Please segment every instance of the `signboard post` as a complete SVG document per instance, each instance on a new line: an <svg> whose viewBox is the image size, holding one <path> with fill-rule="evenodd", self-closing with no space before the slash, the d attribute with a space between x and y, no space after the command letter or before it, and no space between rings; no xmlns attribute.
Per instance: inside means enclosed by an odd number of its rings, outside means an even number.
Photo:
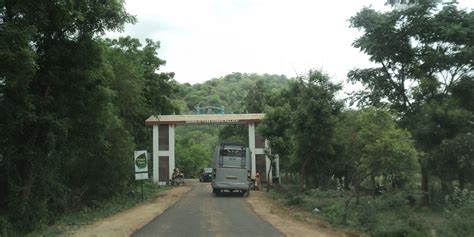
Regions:
<svg viewBox="0 0 474 237"><path fill-rule="evenodd" d="M148 162L147 151L135 151L134 154L135 175L135 180L142 180L141 183L142 198L142 202L144 201L143 190L143 180L149 179L148 178Z"/></svg>

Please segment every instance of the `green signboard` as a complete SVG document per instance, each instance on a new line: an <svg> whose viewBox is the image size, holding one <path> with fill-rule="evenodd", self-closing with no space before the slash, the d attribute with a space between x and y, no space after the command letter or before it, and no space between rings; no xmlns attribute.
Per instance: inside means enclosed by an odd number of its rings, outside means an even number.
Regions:
<svg viewBox="0 0 474 237"><path fill-rule="evenodd" d="M147 151L136 151L134 152L134 156L135 174L136 180L148 179L148 162Z"/></svg>
<svg viewBox="0 0 474 237"><path fill-rule="evenodd" d="M147 167L147 160L146 153L144 153L140 155L135 159L135 164L139 169L143 169Z"/></svg>

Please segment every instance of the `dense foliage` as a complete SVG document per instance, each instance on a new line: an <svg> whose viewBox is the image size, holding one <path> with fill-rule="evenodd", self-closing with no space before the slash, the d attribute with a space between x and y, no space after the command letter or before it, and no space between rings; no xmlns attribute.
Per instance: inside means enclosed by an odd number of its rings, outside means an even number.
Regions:
<svg viewBox="0 0 474 237"><path fill-rule="evenodd" d="M52 223L58 215L127 192L131 184L132 151L137 147L147 147L149 142L143 126L144 119L151 114L172 112L177 109L171 105L169 96L175 86L171 74L156 73L163 61L157 57L158 43L148 40L145 46L141 46L138 40L127 37L116 40L102 40L98 37L106 31L120 30L124 24L135 20L124 10L123 1L98 2L94 1L71 2L31 1L0 1L0 109L0 230L13 228L25 233L39 225Z"/></svg>
<svg viewBox="0 0 474 237"><path fill-rule="evenodd" d="M264 112L266 101L269 95L284 88L288 85L289 81L285 76L264 74L233 73L220 78L215 78L200 84L191 85L187 84L180 84L178 93L174 94L173 101L179 106L181 114L197 114L196 108L201 107L212 106L220 108L223 105L226 114L237 113L260 113ZM234 124L236 125L213 125L179 126L176 130L176 159L177 165L180 169L184 169L187 177L196 177L202 168L206 167L210 167L215 146L220 142L238 142L244 144L248 144L248 131L245 125ZM215 113L220 111L213 110L210 112ZM207 111L201 111L201 113L207 113Z"/></svg>
<svg viewBox="0 0 474 237"><path fill-rule="evenodd" d="M435 188L429 178L434 176L441 180L442 193L446 194L453 186L452 181L456 181L464 187L467 178L461 167L468 167L473 161L473 156L460 154L456 149L460 137L468 138L473 131L472 121L473 63L474 47L472 39L474 34L472 24L474 15L466 10L458 8L455 2L443 4L422 1L421 3L402 11L394 11L381 13L367 7L350 19L351 26L364 31L364 35L354 42L354 46L369 55L372 62L378 67L352 70L348 75L349 81L361 83L365 89L355 94L355 98L359 103L378 106L386 104L398 114L401 126L407 128L413 135L419 148L423 153L423 157L420 161L422 165L422 189L424 193L424 203L428 205L433 197L429 195ZM463 156L467 165L458 166L456 160ZM446 165L452 170L449 176L443 169ZM469 143L470 139L463 139L463 143Z"/></svg>
<svg viewBox="0 0 474 237"><path fill-rule="evenodd" d="M333 222L353 225L376 236L389 235L401 236L412 235L426 235L428 230L448 235L462 235L471 231L472 221L469 217L472 204L469 194L473 183L474 144L472 139L474 114L472 105L473 85L473 43L472 12L457 7L456 3L441 3L437 1L422 1L403 10L379 12L366 7L350 19L351 26L362 31L363 35L354 41L354 46L369 55L375 67L351 70L348 74L348 81L364 87L352 95L352 105L356 102L357 109L343 109L335 114L337 102L331 97L320 96L333 93L334 89L331 85L318 84L321 90L315 90L308 94L303 90L288 89L283 96L288 99L282 102L277 100L268 102L267 115L261 130L269 140L273 150L282 151L284 161L283 172L291 174L287 180L291 183L294 172L300 177L299 192L313 188L318 190L337 189L339 193L328 202L334 202L327 211ZM409 208L428 205L435 210L442 207L451 215L441 215L437 213L419 213L420 219L414 218ZM429 221L429 215L434 215L445 221L447 230L418 222ZM293 195L294 191L288 191L287 204L296 205L305 205L305 196ZM458 223L446 222L455 216ZM458 205L456 200L470 200ZM318 196L318 192L313 192L308 196ZM404 222L395 221L401 218L407 218ZM384 200L375 197L384 194ZM317 198L319 203L325 199ZM355 204L351 200L357 197ZM395 202L386 206L386 202Z"/></svg>

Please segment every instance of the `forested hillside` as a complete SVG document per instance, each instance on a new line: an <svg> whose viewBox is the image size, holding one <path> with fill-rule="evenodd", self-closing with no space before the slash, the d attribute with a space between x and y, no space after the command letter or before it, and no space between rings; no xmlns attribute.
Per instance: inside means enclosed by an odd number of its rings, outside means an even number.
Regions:
<svg viewBox="0 0 474 237"><path fill-rule="evenodd" d="M224 106L226 113L242 113L249 112L248 103L252 103L253 98L245 99L250 92L256 94L250 96L257 96L264 98L266 94L282 89L289 82L285 75L272 75L264 74L264 75L244 73L233 73L223 77L211 79L203 83L199 84L191 85L187 83L180 85L180 92L174 97L181 110L181 114L195 113L195 106L218 106L216 107ZM263 112L262 111L252 111L254 112Z"/></svg>
<svg viewBox="0 0 474 237"><path fill-rule="evenodd" d="M200 84L191 85L187 84L180 84L178 93L173 97L175 103L179 106L181 114L197 114L196 107L203 107L210 106L219 107L224 106L225 113L260 113L264 112L265 100L271 93L276 93L286 87L290 81L284 76L263 74L265 75L242 73L233 73L220 78L215 78ZM176 157L177 167L183 170L187 177L196 177L202 168L210 166L214 149L219 142L226 141L240 142L244 144L248 144L248 133L247 128L243 125L190 125L188 126L178 126L176 130ZM220 111L214 110L210 112L216 113ZM205 110L201 113L206 113L209 111Z"/></svg>

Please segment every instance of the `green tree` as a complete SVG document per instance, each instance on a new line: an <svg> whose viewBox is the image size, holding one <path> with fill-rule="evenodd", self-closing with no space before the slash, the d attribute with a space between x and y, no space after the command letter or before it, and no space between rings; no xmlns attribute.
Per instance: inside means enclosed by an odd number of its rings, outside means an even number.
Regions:
<svg viewBox="0 0 474 237"><path fill-rule="evenodd" d="M409 113L418 104L440 93L446 95L455 82L468 75L472 69L472 42L471 37L474 33L472 27L469 26L473 16L464 10L457 9L456 5L452 3L445 5L440 12L436 10L437 3L423 3L402 11L394 11L381 13L369 8L365 8L350 19L351 27L364 31L363 35L354 42L353 46L368 54L372 62L377 63L378 67L363 69L356 69L349 72L348 77L351 82L361 82L366 89L355 94L359 102L374 105L384 104L386 100L395 111L405 114Z"/></svg>
<svg viewBox="0 0 474 237"><path fill-rule="evenodd" d="M124 130L120 119L115 115L111 99L112 91L105 86L105 77L104 62L101 48L95 37L109 30L120 30L126 22L133 22L134 18L125 12L123 1L94 2L8 1L0 1L0 12L0 58L1 62L0 77L1 84L0 119L1 136L0 141L0 181L0 215L6 215L13 226L23 231L31 230L36 224L53 222L56 215L72 206L96 199L110 196L123 190L129 167L132 144L128 132Z"/></svg>
<svg viewBox="0 0 474 237"><path fill-rule="evenodd" d="M180 134L177 136L176 149L176 166L182 171L184 170L185 177L197 177L202 169L206 167L210 167L212 162L214 149L217 144L217 140L209 130L204 128L184 129L187 127L181 127L177 130Z"/></svg>
<svg viewBox="0 0 474 237"><path fill-rule="evenodd" d="M268 114L263 122L261 130L263 134L270 142L270 146L274 154L279 154L283 159L287 159L289 152L293 150L299 170L300 178L300 191L303 191L304 184L308 177L312 177L316 180L330 177L330 171L329 167L334 154L333 146L335 130L336 118L342 107L342 103L335 98L336 94L340 89L340 85L333 84L327 75L319 71L310 71L307 76L298 78L290 83L289 87L278 95L279 99L270 100L274 103L273 108L267 108Z"/></svg>
<svg viewBox="0 0 474 237"><path fill-rule="evenodd" d="M345 223L349 206L352 198L358 194L362 183L370 178L380 177L384 180L383 182L399 188L403 187L411 181L419 170L418 153L415 148L414 144L408 131L397 128L396 122L390 113L382 109L368 108L358 113L355 119L351 124L351 136L346 136L345 141L348 145L347 148L351 156L346 162L350 164L351 169L350 184L354 188L346 202L343 220Z"/></svg>
<svg viewBox="0 0 474 237"><path fill-rule="evenodd" d="M264 111L266 102L265 103L266 91L264 85L264 81L262 80L257 80L255 84L248 92L245 98L244 97L245 108L246 112L251 113L261 113Z"/></svg>
<svg viewBox="0 0 474 237"><path fill-rule="evenodd" d="M265 118L258 127L258 131L263 135L268 142L269 147L265 152L267 157L270 159L270 168L267 172L267 180L269 180L269 175L272 171L274 161L278 157L283 165L282 168L288 170L288 163L290 163L291 156L294 150L293 134L292 132L293 124L292 124L290 108L288 104L282 104L281 106L269 107L266 110Z"/></svg>
<svg viewBox="0 0 474 237"><path fill-rule="evenodd" d="M474 181L474 176L472 171L474 170L474 134L470 132L466 133L461 133L451 139L444 140L439 149L439 152L433 156L434 162L433 161L435 171L439 177L442 177L444 181L458 180L460 189L463 190L467 181L472 182Z"/></svg>
<svg viewBox="0 0 474 237"><path fill-rule="evenodd" d="M149 147L149 129L143 126L143 122L149 115L180 113L179 109L174 103L172 99L172 95L178 92L179 88L173 78L173 73L161 73L158 71L165 61L160 59L157 54L159 47L159 43L148 39L146 41L146 45L142 46L138 39L127 37L122 37L118 39L109 39L104 42L105 55L110 69L108 76L107 86L114 91L114 105L118 109L118 113L122 119L126 128L132 135L136 144L143 149Z"/></svg>
<svg viewBox="0 0 474 237"><path fill-rule="evenodd" d="M363 30L364 34L353 43L355 47L368 54L377 67L351 70L348 74L349 81L362 84L364 89L354 94L354 98L362 105L373 105L378 106L386 104L400 116L399 124L410 130L416 139L418 145L426 154L422 160L422 189L425 193L424 202L428 204L428 196L429 176L433 173L432 154L444 139L449 139L455 136L455 132L449 130L459 116L442 116L446 120L440 121L435 119L441 108L448 108L455 113L460 112L459 103L451 98L458 83L472 80L473 60L473 45L472 36L474 32L470 24L473 20L473 14L463 9L458 9L455 2L444 4L441 9L436 8L441 4L437 1L422 1L421 3L402 11L395 10L390 12L381 13L369 8L365 8L350 19L351 27ZM436 112L427 115L426 111ZM437 132L441 128L441 135ZM460 131L456 125L456 131ZM461 116L465 118L470 116Z"/></svg>
<svg viewBox="0 0 474 237"><path fill-rule="evenodd" d="M303 186L308 172L312 172L313 177L318 174L324 178L331 177L326 168L327 168L334 153L333 145L335 132L336 116L339 114L343 104L335 98L337 92L341 89L340 85L331 83L328 76L319 71L310 71L307 77L299 78L298 81L290 86L290 93L296 97L295 104L291 105L294 110L294 114L293 121L295 125L295 144L296 142L295 154L299 159L300 167L300 191L303 191Z"/></svg>

